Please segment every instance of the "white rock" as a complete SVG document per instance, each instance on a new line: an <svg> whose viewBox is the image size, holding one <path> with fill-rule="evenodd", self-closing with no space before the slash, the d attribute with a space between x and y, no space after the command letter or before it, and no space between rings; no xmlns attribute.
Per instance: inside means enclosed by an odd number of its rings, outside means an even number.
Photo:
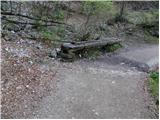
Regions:
<svg viewBox="0 0 160 120"><path fill-rule="evenodd" d="M94 114L98 116L100 114L98 112L94 112L96 113Z"/></svg>
<svg viewBox="0 0 160 120"><path fill-rule="evenodd" d="M95 109L91 110L94 112L95 112Z"/></svg>
<svg viewBox="0 0 160 120"><path fill-rule="evenodd" d="M123 63L119 63L122 65L126 64L122 62Z"/></svg>
<svg viewBox="0 0 160 120"><path fill-rule="evenodd" d="M57 51L55 52L60 52L62 50L59 48L54 49Z"/></svg>
<svg viewBox="0 0 160 120"><path fill-rule="evenodd" d="M112 81L112 84L115 84L115 81Z"/></svg>
<svg viewBox="0 0 160 120"><path fill-rule="evenodd" d="M29 106L26 105L23 107L27 108Z"/></svg>
<svg viewBox="0 0 160 120"><path fill-rule="evenodd" d="M31 61L27 61L31 64L33 64L33 62Z"/></svg>
<svg viewBox="0 0 160 120"><path fill-rule="evenodd" d="M9 50L8 46L7 48L5 48L6 51L10 51Z"/></svg>
<svg viewBox="0 0 160 120"><path fill-rule="evenodd" d="M50 53L50 55L52 58L56 58L57 56L57 52L55 48L54 51L53 49Z"/></svg>
<svg viewBox="0 0 160 120"><path fill-rule="evenodd" d="M80 53L79 55L80 59L82 57Z"/></svg>
<svg viewBox="0 0 160 120"><path fill-rule="evenodd" d="M12 30L11 33L15 33L16 32Z"/></svg>
<svg viewBox="0 0 160 120"><path fill-rule="evenodd" d="M29 67L28 71L30 72L31 70Z"/></svg>
<svg viewBox="0 0 160 120"><path fill-rule="evenodd" d="M20 86L16 87L17 90L23 89L22 88L21 84Z"/></svg>

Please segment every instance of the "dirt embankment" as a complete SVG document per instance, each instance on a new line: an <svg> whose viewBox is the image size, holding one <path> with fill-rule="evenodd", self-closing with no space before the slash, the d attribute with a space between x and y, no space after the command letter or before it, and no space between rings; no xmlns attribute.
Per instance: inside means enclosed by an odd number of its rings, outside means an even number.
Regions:
<svg viewBox="0 0 160 120"><path fill-rule="evenodd" d="M52 69L48 67L44 64L44 59L48 60L47 59L47 57L49 49L46 45L30 40L23 40L19 38L20 39L18 39L14 41L13 40L9 41L2 39L2 53L1 55L2 61L1 65L2 69L1 71L2 79L1 83L2 87L2 113L1 117L4 118L28 118L28 116L33 114L35 113L32 113L35 107L38 106L38 102L50 92L47 91L50 91L49 81L53 80L54 82L54 77L56 73L55 69L54 71L54 65Z"/></svg>

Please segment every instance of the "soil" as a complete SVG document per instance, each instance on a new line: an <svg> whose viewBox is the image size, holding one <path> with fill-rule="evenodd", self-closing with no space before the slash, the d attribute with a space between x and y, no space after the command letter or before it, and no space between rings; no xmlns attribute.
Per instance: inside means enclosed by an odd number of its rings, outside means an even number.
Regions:
<svg viewBox="0 0 160 120"><path fill-rule="evenodd" d="M146 54L148 59L152 57L155 50L158 51L158 45L152 46L144 43L140 44L135 42L133 49L132 45L124 44L124 48L114 53L101 56L95 60L89 60L83 59L70 63L62 62L57 59L49 57L49 53L52 49L51 47L43 43L37 41L26 39L21 39L20 37L15 40L6 40L2 39L1 43L2 43L1 61L2 69L1 73L2 77L1 84L2 96L1 105L2 103L1 118L9 119L14 118L14 119L18 118L155 118L154 114L148 109L149 101L145 94L144 87L144 82L147 75L146 71L138 68L137 62L130 66L129 64L132 60L126 61L131 54L126 54L130 51L138 56L145 59L144 53ZM154 53L154 59L158 60L158 55ZM142 49L143 54L140 54ZM147 62L143 63L146 65Z"/></svg>

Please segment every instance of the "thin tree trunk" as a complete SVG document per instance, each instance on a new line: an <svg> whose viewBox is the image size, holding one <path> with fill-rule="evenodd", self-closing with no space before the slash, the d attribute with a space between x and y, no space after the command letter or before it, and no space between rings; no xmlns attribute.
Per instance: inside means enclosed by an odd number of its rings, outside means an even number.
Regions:
<svg viewBox="0 0 160 120"><path fill-rule="evenodd" d="M122 1L122 3L119 16L121 19L124 13L125 3L125 2L126 1Z"/></svg>
<svg viewBox="0 0 160 120"><path fill-rule="evenodd" d="M11 12L13 12L12 5L12 1L10 0L10 4Z"/></svg>

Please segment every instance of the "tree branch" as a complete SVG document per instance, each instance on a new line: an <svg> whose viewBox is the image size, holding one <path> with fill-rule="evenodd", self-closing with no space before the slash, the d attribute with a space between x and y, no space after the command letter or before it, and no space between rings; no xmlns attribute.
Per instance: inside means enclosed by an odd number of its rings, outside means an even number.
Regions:
<svg viewBox="0 0 160 120"><path fill-rule="evenodd" d="M71 26L65 23L51 20L46 21L48 20L39 19L41 18L36 18L29 16L16 13L6 12L2 12L1 10L1 14L4 15L18 16L27 18L28 19L36 20L40 20L44 22L48 22L56 24L60 24L69 26Z"/></svg>
<svg viewBox="0 0 160 120"><path fill-rule="evenodd" d="M25 24L34 25L38 25L36 23L26 22L22 22L6 19L8 18L3 18L3 20L5 20L11 23L18 24ZM42 24L39 26L55 26L55 24L51 24L45 25L47 24Z"/></svg>

